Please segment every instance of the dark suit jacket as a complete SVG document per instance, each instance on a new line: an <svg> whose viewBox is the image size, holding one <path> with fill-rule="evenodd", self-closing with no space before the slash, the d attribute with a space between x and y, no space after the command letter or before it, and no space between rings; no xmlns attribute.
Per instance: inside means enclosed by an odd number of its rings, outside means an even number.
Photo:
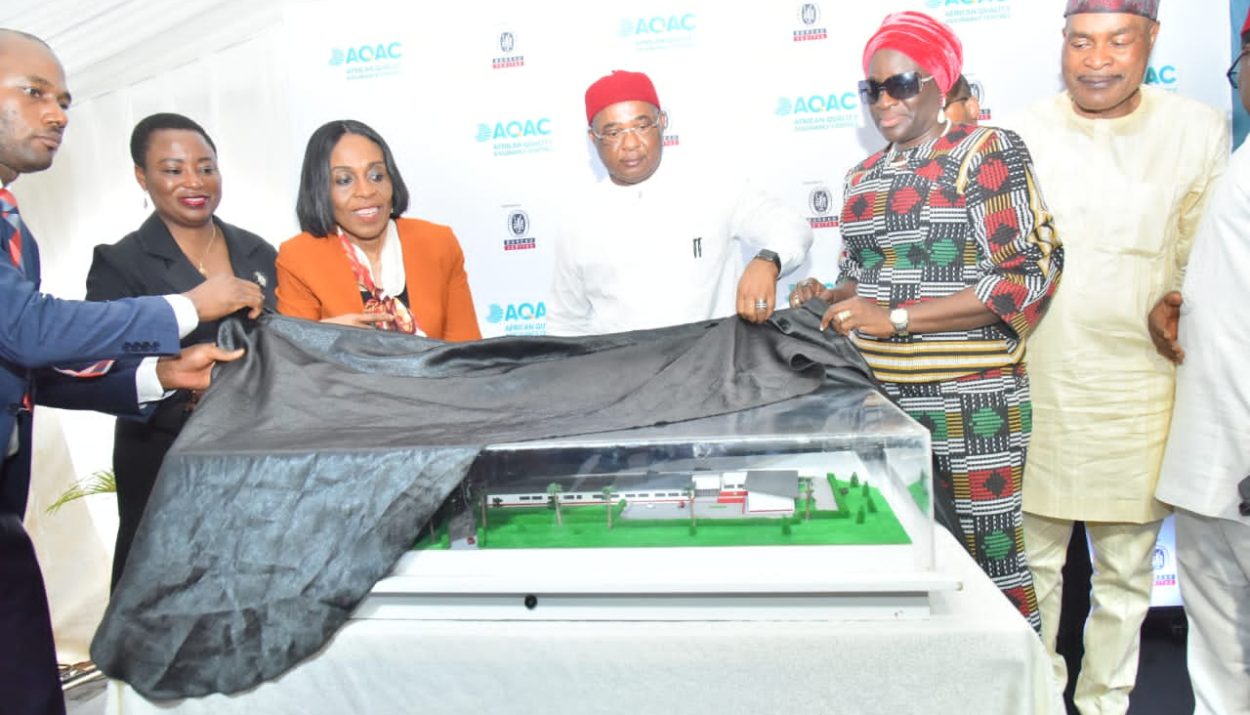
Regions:
<svg viewBox="0 0 1250 715"><path fill-rule="evenodd" d="M115 300L120 298L186 292L206 280L185 256L158 215L154 213L137 229L113 245L97 245L87 280L87 300ZM190 392L181 390L160 402L145 420L118 419L115 433L113 467L118 486L119 528L114 563L113 584L119 577L129 551L129 546L166 452L189 415L187 408ZM261 284L269 310L275 307L275 248L256 235L218 220L214 219L221 230L235 276ZM202 323L182 341L182 345L216 341L218 321Z"/></svg>
<svg viewBox="0 0 1250 715"><path fill-rule="evenodd" d="M65 710L57 672L55 650L42 579L32 545L22 526L30 477L31 434L29 413L22 408L24 395L29 394L38 405L132 411L137 409L134 376L138 356L177 353L179 332L174 312L163 298L153 297L102 304L59 300L39 292L40 268L38 245L27 231L21 231L22 265L15 265L5 250L14 228L0 220L0 522L0 690L3 712L21 715L58 715ZM67 377L50 369L54 366L78 366L98 359L125 359L105 376L88 380ZM19 425L19 452L11 458L3 456L15 424Z"/></svg>
<svg viewBox="0 0 1250 715"><path fill-rule="evenodd" d="M23 267L14 266L6 253L0 252L0 408L0 436L5 446L21 408L23 395L30 394L36 403L70 408L137 408L133 372L140 356L174 354L178 352L178 327L174 313L165 299L153 297L104 305L57 299L39 292L40 267L38 246L31 235L23 230ZM20 470L21 474L6 474L2 492L8 508L19 515L24 512L29 471L29 442L23 439L20 451L6 468ZM74 366L101 359L122 359L107 376L86 381L66 377L50 369L56 366ZM0 220L0 246L6 245L13 228Z"/></svg>

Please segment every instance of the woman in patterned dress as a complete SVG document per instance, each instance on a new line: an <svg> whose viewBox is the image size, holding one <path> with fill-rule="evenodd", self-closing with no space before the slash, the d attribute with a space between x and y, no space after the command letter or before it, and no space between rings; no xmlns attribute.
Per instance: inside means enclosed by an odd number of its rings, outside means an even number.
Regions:
<svg viewBox="0 0 1250 715"><path fill-rule="evenodd" d="M791 299L796 304L818 295L831 304L821 323L854 340L886 390L900 406L931 431L937 513L1002 591L1037 630L1040 622L1022 538L1021 481L1030 431L1029 389L1024 359L1026 337L1041 318L1059 280L1063 254L1034 178L1029 153L1017 135L1001 129L949 124L943 114L944 98L961 72L962 47L950 27L920 12L890 14L867 44L863 57L866 78L859 91L887 145L851 169L846 176L840 228L843 241L839 282L829 291L816 278L801 282Z"/></svg>

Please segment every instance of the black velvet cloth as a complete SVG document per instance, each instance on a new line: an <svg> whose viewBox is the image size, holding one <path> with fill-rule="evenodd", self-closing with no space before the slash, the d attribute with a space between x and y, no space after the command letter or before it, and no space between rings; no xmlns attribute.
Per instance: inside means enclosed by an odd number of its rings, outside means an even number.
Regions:
<svg viewBox="0 0 1250 715"><path fill-rule="evenodd" d="M870 370L847 339L817 330L824 304L815 300L806 307L782 311L762 326L731 318L654 330L583 338L515 337L458 344L271 316L247 326L234 320L222 326L219 343L248 348L244 359L218 367L213 383L165 461L127 564L90 652L101 670L153 699L236 692L277 676L318 650L405 551L486 445L642 427L733 412L804 395L822 387L875 388Z"/></svg>

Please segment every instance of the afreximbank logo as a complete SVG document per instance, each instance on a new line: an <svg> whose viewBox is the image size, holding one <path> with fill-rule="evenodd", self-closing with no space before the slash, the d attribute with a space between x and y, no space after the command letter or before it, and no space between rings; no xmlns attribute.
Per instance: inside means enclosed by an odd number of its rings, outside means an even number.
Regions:
<svg viewBox="0 0 1250 715"><path fill-rule="evenodd" d="M857 92L828 92L830 93L792 95L778 98L774 112L777 117L792 118L794 131L798 132L819 131L859 127L861 119L859 98Z"/></svg>
<svg viewBox="0 0 1250 715"><path fill-rule="evenodd" d="M554 147L552 135L552 120L546 117L538 118L521 118L501 120L477 125L476 140L480 143L491 143L494 156L502 156L532 154L552 151Z"/></svg>
<svg viewBox="0 0 1250 715"><path fill-rule="evenodd" d="M926 0L926 5L931 9L939 12L944 20L949 23L1009 19L1011 15L1011 4L1013 0Z"/></svg>
<svg viewBox="0 0 1250 715"><path fill-rule="evenodd" d="M687 11L663 15L633 16L620 18L618 29L618 36L632 43L637 50L662 50L694 46L697 27L697 18L695 14Z"/></svg>
<svg viewBox="0 0 1250 715"><path fill-rule="evenodd" d="M399 41L381 41L357 45L332 48L328 64L333 67L342 68L346 79L351 80L368 79L401 73L403 65L403 43Z"/></svg>
<svg viewBox="0 0 1250 715"><path fill-rule="evenodd" d="M544 335L546 331L546 317L547 313L545 303L541 301L503 304L490 304L486 318L488 323L502 326L504 335Z"/></svg>

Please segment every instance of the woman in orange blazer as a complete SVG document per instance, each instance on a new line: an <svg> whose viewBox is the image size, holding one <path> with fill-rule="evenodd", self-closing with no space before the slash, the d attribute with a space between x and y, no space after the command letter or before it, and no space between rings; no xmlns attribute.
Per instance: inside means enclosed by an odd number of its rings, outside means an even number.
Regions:
<svg viewBox="0 0 1250 715"><path fill-rule="evenodd" d="M295 317L418 334L452 342L481 338L460 246L450 228L417 219L398 218L407 208L409 194L389 148L380 135L362 122L343 120L326 123L311 135L304 158L296 209L302 233L281 244L276 263L278 312Z"/></svg>

